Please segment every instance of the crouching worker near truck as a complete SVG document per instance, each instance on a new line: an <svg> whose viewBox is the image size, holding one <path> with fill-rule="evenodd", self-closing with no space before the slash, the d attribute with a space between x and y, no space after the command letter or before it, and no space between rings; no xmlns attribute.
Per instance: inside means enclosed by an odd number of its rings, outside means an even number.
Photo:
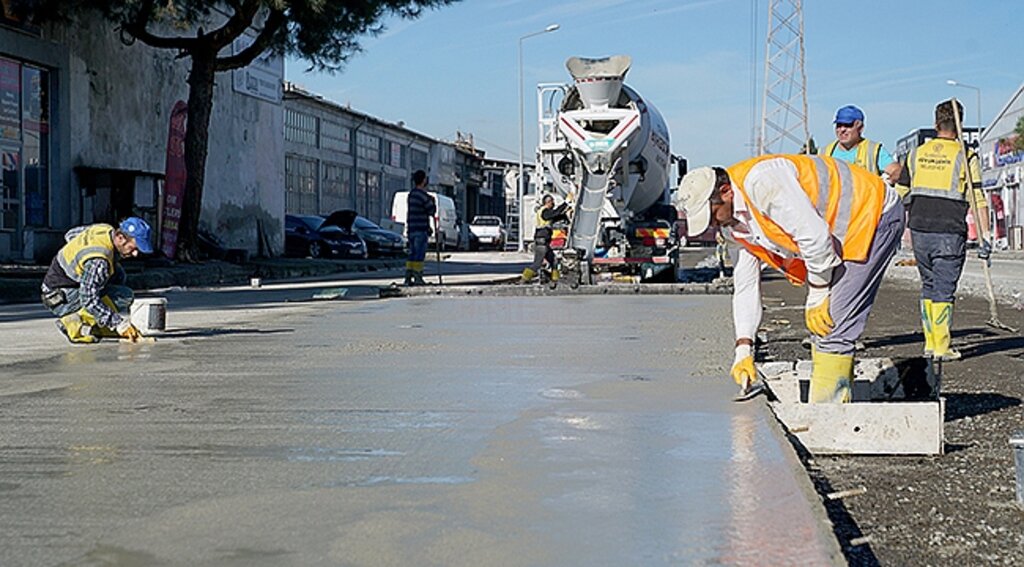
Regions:
<svg viewBox="0 0 1024 567"><path fill-rule="evenodd" d="M133 291L125 285L126 274L117 261L118 257L134 257L141 253L150 255L153 251L150 241L151 229L144 219L129 217L115 227L103 223L74 228L64 235L66 242L51 263L42 283L42 302L58 319L55 324L72 343L95 343L102 337L119 337L137 341L142 335L128 317L120 314L129 308L134 299Z"/></svg>
<svg viewBox="0 0 1024 567"><path fill-rule="evenodd" d="M757 378L753 355L755 334L761 321L761 270L763 263L783 272L792 284L809 287L805 308L805 325L816 337L812 357L813 365L809 399L813 403L849 403L853 376L855 342L862 333L885 270L895 251L904 227L904 210L897 193L874 174L836 159L798 155L768 155L740 162L727 169L702 167L689 172L680 183L676 201L686 212L689 236L700 234L712 223L720 227L734 258L733 316L736 341L731 377L746 391Z"/></svg>
<svg viewBox="0 0 1024 567"><path fill-rule="evenodd" d="M532 264L523 271L521 278L521 283L529 283L540 271L545 260L551 270L551 281L557 281L560 275L557 269L555 256L550 244L553 232L552 225L559 223L568 222L568 212L569 202L564 202L556 208L553 196L549 194L544 196L541 209L537 210L533 245L534 249L534 259Z"/></svg>

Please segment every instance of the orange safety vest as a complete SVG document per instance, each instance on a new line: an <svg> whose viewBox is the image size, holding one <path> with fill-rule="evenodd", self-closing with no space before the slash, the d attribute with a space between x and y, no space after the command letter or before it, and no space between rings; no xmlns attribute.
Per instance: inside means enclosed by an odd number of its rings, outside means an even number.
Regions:
<svg viewBox="0 0 1024 567"><path fill-rule="evenodd" d="M765 155L737 163L727 169L732 185L743 199L759 227L773 243L795 255L800 252L793 238L752 203L744 188L746 176L754 165L767 159L782 158L791 162L796 168L800 185L815 208L828 225L831 233L841 249L837 252L844 261L863 262L867 258L884 205L886 188L880 177L861 168L852 167L847 163L833 158L802 155ZM736 238L738 242L756 257L784 273L793 285L802 285L807 279L806 265L801 258L784 256L741 238Z"/></svg>

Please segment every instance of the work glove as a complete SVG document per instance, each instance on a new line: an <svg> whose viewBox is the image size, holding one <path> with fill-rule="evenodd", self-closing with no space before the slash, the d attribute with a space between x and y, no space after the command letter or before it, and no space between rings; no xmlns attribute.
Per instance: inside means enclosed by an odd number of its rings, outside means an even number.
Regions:
<svg viewBox="0 0 1024 567"><path fill-rule="evenodd" d="M823 337L831 332L834 326L833 321L829 312L831 291L829 287L811 287L808 293L805 308L805 320L807 328L814 334L820 337Z"/></svg>
<svg viewBox="0 0 1024 567"><path fill-rule="evenodd" d="M743 388L745 388L756 379L756 372L753 355L753 350L751 345L742 344L735 347L735 351L734 362L731 369L731 375L735 382Z"/></svg>
<svg viewBox="0 0 1024 567"><path fill-rule="evenodd" d="M138 341L142 336L141 332L128 320L125 320L117 326L116 330L119 336L134 342Z"/></svg>
<svg viewBox="0 0 1024 567"><path fill-rule="evenodd" d="M991 261L992 245L990 241L986 240L982 240L978 248L977 254L979 259L985 261L988 266L991 267Z"/></svg>

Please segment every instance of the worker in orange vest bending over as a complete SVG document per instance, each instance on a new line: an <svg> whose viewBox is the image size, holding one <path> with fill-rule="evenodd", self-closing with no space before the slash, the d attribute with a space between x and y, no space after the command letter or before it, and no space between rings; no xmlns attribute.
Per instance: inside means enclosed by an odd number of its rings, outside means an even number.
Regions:
<svg viewBox="0 0 1024 567"><path fill-rule="evenodd" d="M904 209L897 194L876 175L833 158L798 155L768 155L740 162L726 169L702 167L688 173L681 181L676 197L678 205L686 212L689 236L699 235L711 224L718 225L730 246L734 261L733 315L736 339L732 378L745 389L756 379L752 347L762 315L760 272L765 264L782 271L793 284L809 286L805 310L806 326L816 336L810 395L811 403L844 403L850 401L855 342L862 333L886 267L893 256L904 227Z"/></svg>

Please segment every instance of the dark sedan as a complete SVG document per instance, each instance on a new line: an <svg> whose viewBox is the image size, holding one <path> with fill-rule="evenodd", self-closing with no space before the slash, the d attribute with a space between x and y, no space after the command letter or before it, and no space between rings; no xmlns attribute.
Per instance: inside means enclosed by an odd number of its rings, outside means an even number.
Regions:
<svg viewBox="0 0 1024 567"><path fill-rule="evenodd" d="M369 257L373 258L382 257L397 257L405 255L405 240L401 234L383 228L375 223L351 210L340 210L333 213L326 218L325 223L341 226L348 226L365 241Z"/></svg>
<svg viewBox="0 0 1024 567"><path fill-rule="evenodd" d="M286 255L300 257L353 259L365 259L367 255L366 243L354 232L335 225L325 225L323 217L312 215L290 215L286 216Z"/></svg>

